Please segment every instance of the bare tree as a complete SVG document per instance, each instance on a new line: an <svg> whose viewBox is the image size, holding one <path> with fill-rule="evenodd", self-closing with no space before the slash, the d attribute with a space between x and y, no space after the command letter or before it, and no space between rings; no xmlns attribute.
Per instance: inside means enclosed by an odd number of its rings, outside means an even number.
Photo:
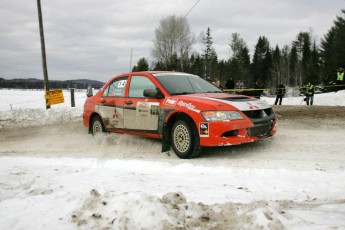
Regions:
<svg viewBox="0 0 345 230"><path fill-rule="evenodd" d="M183 63L188 63L189 53L193 44L196 40L194 34L191 33L190 26L185 17L177 17L173 15L162 19L158 28L155 29L155 37L153 43L152 56L159 62L167 69L169 69L170 63L177 58L179 61L180 69L183 70L184 68Z"/></svg>

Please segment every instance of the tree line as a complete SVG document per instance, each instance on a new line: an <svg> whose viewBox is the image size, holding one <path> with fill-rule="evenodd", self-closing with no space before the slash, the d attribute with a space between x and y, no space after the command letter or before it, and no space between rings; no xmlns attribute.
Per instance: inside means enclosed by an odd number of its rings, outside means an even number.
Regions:
<svg viewBox="0 0 345 230"><path fill-rule="evenodd" d="M337 69L345 66L345 10L341 10L341 15L335 17L333 26L331 27L318 44L311 31L301 31L291 43L282 47L276 46L272 47L267 37L260 36L254 48L253 56L251 57L249 48L246 43L238 33L233 33L228 44L232 54L228 60L219 60L216 51L213 46L211 31L209 26L205 32L201 32L197 38L191 31L189 23L185 17L169 16L161 20L158 27L155 30L152 52L152 56L154 60L150 65L145 57L139 59L138 63L133 67L133 71L160 70L169 70L186 72L198 75L204 78L218 78L223 84L230 76L235 80L241 80L249 86L253 84L256 80L260 80L266 87L275 87L278 83L282 83L288 86L300 86L309 82L313 84L329 84L336 79L336 75ZM200 53L192 49L193 45L197 42L201 42L203 49Z"/></svg>
<svg viewBox="0 0 345 230"><path fill-rule="evenodd" d="M33 78L21 79L8 79L0 78L0 89L3 88L25 89L34 89L43 90L44 88L44 81L40 79ZM79 80L67 80L63 81L57 80L50 80L49 82L51 90L52 89L65 89L72 88L81 89L85 89L89 86L91 86L98 89L102 87L105 83L94 80L81 79Z"/></svg>

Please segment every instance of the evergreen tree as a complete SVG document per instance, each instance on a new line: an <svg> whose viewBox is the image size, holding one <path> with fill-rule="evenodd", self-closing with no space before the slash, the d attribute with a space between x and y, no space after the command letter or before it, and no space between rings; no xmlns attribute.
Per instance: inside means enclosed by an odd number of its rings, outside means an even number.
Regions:
<svg viewBox="0 0 345 230"><path fill-rule="evenodd" d="M296 46L293 45L291 49L291 51L289 57L289 63L290 77L289 81L291 84L293 86L298 84L298 67L297 69L298 63L298 57L297 50Z"/></svg>
<svg viewBox="0 0 345 230"><path fill-rule="evenodd" d="M325 36L324 40L321 41L321 45L322 51L321 49L322 67L322 73L323 77L322 81L326 83L333 81L335 81L336 69L338 68L336 55L337 51L336 47L335 42L336 31L334 27L332 27Z"/></svg>
<svg viewBox="0 0 345 230"><path fill-rule="evenodd" d="M148 71L149 69L149 65L146 59L143 57L144 58L140 58L138 61L137 65L133 67L132 71L134 72L139 71Z"/></svg>
<svg viewBox="0 0 345 230"><path fill-rule="evenodd" d="M272 79L276 86L280 82L281 82L281 63L281 55L280 50L278 46L278 44L272 54Z"/></svg>
<svg viewBox="0 0 345 230"><path fill-rule="evenodd" d="M281 75L280 73L280 78L277 79L279 84L279 82L284 84L285 85L290 85L290 50L289 46L286 45L282 48L281 53L280 65L280 69Z"/></svg>
<svg viewBox="0 0 345 230"><path fill-rule="evenodd" d="M224 85L226 80L230 77L229 72L230 74L229 62L228 62L224 60L220 60L218 63L218 68L220 79L220 80L224 87Z"/></svg>
<svg viewBox="0 0 345 230"><path fill-rule="evenodd" d="M297 50L298 63L297 64L297 79L296 83L297 85L301 85L306 84L309 78L310 72L309 74L311 63L311 36L309 32L300 32L297 36L296 40L292 42L294 47L295 46Z"/></svg>
<svg viewBox="0 0 345 230"><path fill-rule="evenodd" d="M222 80L220 74L219 75L218 62L218 57L215 49L213 48L212 47L210 54L210 72L212 77L215 78L217 77L219 80Z"/></svg>
<svg viewBox="0 0 345 230"><path fill-rule="evenodd" d="M268 39L264 36L260 36L256 45L255 48L254 57L253 55L252 72L253 74L255 79L260 78L265 84L270 83L271 83L271 76L272 60L272 56Z"/></svg>
<svg viewBox="0 0 345 230"><path fill-rule="evenodd" d="M235 77L234 78L234 79L241 80L247 83L247 84L251 84L252 82L252 78L250 78L250 59L249 50L245 42L240 36L238 33L233 33L232 36L231 42L229 45L232 51L232 55L230 59L230 75Z"/></svg>
<svg viewBox="0 0 345 230"><path fill-rule="evenodd" d="M314 41L310 56L310 63L308 67L308 72L307 79L305 79L309 82L313 82L311 83L316 84L320 83L320 56L319 51L316 45L316 42Z"/></svg>
<svg viewBox="0 0 345 230"><path fill-rule="evenodd" d="M322 81L327 83L331 81L335 81L336 77L336 72L339 67L345 67L345 10L343 9L340 16L337 16L334 22L334 26L330 29L321 42L322 73Z"/></svg>
<svg viewBox="0 0 345 230"><path fill-rule="evenodd" d="M202 55L203 58L205 62L205 73L204 78L211 77L212 73L211 69L212 55L214 55L215 51L214 49L213 51L212 45L213 43L211 35L211 30L209 26L206 33L203 37L203 43L205 47L204 51Z"/></svg>
<svg viewBox="0 0 345 230"><path fill-rule="evenodd" d="M204 76L204 62L202 58L198 53L195 53L191 55L190 62L190 67L189 72L196 75L200 76Z"/></svg>

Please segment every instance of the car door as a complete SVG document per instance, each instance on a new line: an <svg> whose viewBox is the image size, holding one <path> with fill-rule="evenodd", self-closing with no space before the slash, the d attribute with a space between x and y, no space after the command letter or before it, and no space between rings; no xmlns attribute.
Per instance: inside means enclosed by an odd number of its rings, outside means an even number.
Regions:
<svg viewBox="0 0 345 230"><path fill-rule="evenodd" d="M124 114L124 125L126 129L141 131L150 130L157 130L158 128L159 109L160 101L159 99L153 99L145 98L143 94L145 89L156 89L156 87L150 79L145 76L131 76L129 85L128 96L124 101L124 107L125 105Z"/></svg>
<svg viewBox="0 0 345 230"><path fill-rule="evenodd" d="M106 88L100 100L101 104L99 106L99 111L103 120L104 125L107 130L122 129L124 128L124 121L123 104L126 88L128 77L124 76L125 77L120 77L113 80Z"/></svg>

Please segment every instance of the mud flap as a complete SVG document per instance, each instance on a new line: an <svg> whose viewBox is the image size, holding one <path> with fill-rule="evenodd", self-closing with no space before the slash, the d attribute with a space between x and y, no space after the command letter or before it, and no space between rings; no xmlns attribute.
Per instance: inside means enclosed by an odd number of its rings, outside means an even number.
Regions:
<svg viewBox="0 0 345 230"><path fill-rule="evenodd" d="M170 129L168 124L164 123L163 125L162 138L162 148L161 152L166 152L170 150L171 146Z"/></svg>

